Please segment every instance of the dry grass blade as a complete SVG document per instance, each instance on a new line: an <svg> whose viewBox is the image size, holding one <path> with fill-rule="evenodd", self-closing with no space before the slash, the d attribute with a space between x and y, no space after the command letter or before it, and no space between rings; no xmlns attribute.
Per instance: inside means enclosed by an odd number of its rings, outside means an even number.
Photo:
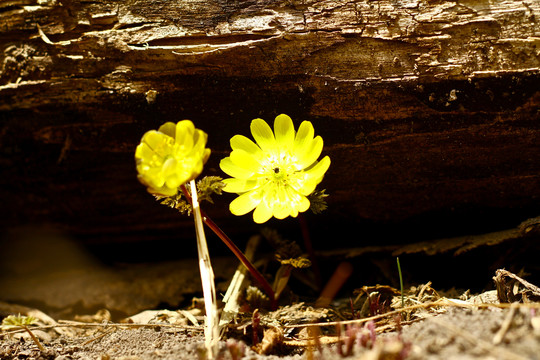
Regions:
<svg viewBox="0 0 540 360"><path fill-rule="evenodd" d="M495 345L500 344L504 338L504 337L509 329L513 319L516 313L517 307L516 305L510 307L510 310L507 315L499 330L495 335L492 342Z"/></svg>
<svg viewBox="0 0 540 360"><path fill-rule="evenodd" d="M193 179L190 183L192 196L192 204L196 230L200 272L204 297L206 314L205 323L205 345L208 359L212 359L217 355L219 336L219 318L217 306L217 301L213 269L210 261L210 257L206 240L202 218L197 195L196 183Z"/></svg>
<svg viewBox="0 0 540 360"><path fill-rule="evenodd" d="M59 320L58 324L32 327L35 330L47 330L61 328L72 328L83 329L101 327L110 327L127 329L128 328L166 328L187 330L194 331L201 331L204 329L199 326L195 326L172 324L161 324L163 323L155 324L133 323L109 323L105 324L101 323L87 323L63 320ZM2 337L26 331L20 328L0 333L0 337Z"/></svg>
<svg viewBox="0 0 540 360"><path fill-rule="evenodd" d="M229 286L223 298L225 305L222 311L220 322L221 331L223 331L228 324L235 318L238 313L240 306L239 300L242 290L245 288L247 280L246 275L247 269L242 263L237 269ZM249 239L245 253L246 258L251 262L257 246L260 241L261 236L254 236Z"/></svg>

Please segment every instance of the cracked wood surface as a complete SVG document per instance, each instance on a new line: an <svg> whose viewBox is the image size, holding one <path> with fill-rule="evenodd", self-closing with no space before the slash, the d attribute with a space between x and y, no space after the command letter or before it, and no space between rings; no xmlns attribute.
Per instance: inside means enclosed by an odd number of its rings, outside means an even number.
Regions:
<svg viewBox="0 0 540 360"><path fill-rule="evenodd" d="M160 229L182 229L181 236L192 237L190 219L179 219L175 213L154 203L134 178L133 150L144 132L164 122L190 118L208 133L213 153L206 170L208 175L221 175L217 163L228 152L228 139L236 133L249 134L249 120L259 116L271 121L276 114L286 112L298 122L308 118L325 140L325 151L334 161L322 185L330 194L328 211L316 220L326 230L333 224L343 225L343 235L362 220L398 222L413 218L431 219L450 214L465 222L484 213L505 213L516 209L514 223L538 215L540 191L540 86L540 3L536 1L416 1L412 0L350 1L223 1L164 1L130 0L123 1L11 0L0 3L0 93L2 197L7 203L2 212L2 227L45 223L90 236L107 233L117 239L150 236ZM234 218L227 213L227 203L233 198L226 196L207 210L232 231L253 230L249 217Z"/></svg>

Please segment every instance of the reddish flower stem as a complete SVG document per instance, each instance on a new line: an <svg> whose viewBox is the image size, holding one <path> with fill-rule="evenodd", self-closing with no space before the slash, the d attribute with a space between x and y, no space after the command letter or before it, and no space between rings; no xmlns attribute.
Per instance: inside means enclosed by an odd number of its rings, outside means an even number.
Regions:
<svg viewBox="0 0 540 360"><path fill-rule="evenodd" d="M225 244L250 272L269 297L271 302L272 309L276 308L277 304L274 291L268 282L246 257L243 253L232 241L208 216L201 208L201 213L203 221ZM191 204L191 196L184 185L181 185L181 189L184 195Z"/></svg>
<svg viewBox="0 0 540 360"><path fill-rule="evenodd" d="M265 291L269 297L273 308L275 308L276 303L275 294L271 286L268 282L252 264L245 256L243 253L232 241L206 214L202 209L201 211L204 223L220 238L250 272Z"/></svg>
<svg viewBox="0 0 540 360"><path fill-rule="evenodd" d="M319 290L322 289L322 278L317 258L314 250L312 244L311 238L307 221L304 215L301 212L298 216L299 222L305 247L308 253L309 259L311 260L316 284Z"/></svg>

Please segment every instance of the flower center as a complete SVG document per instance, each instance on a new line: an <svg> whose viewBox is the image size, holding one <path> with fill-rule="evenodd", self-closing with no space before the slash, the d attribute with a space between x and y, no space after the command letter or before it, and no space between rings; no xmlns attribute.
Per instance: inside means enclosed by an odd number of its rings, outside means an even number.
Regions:
<svg viewBox="0 0 540 360"><path fill-rule="evenodd" d="M273 170L273 180L276 181L281 181L286 180L287 175L286 171L285 171L279 167L275 166L272 170Z"/></svg>
<svg viewBox="0 0 540 360"><path fill-rule="evenodd" d="M294 176L295 170L293 159L289 154L285 153L279 153L275 154L270 154L266 160L262 168L266 181L275 182L276 184L287 185L291 177Z"/></svg>

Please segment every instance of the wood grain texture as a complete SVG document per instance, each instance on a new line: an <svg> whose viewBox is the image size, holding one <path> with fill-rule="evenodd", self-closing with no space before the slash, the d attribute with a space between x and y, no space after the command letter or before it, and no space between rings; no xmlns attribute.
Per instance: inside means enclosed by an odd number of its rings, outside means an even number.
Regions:
<svg viewBox="0 0 540 360"><path fill-rule="evenodd" d="M0 165L2 169L0 197L6 202L1 214L2 227L45 223L90 237L105 235L118 240L162 236L160 231L179 230L182 237L193 237L191 219L183 218L156 203L135 180L133 151L143 133L165 122L189 118L208 133L212 155L205 171L209 175L222 175L217 164L229 151L228 138L237 133L249 135L249 122L258 116L270 121L279 113L291 114L296 124L307 118L325 140L325 151L333 160L322 186L329 194L329 211L314 220L325 230L340 225L339 237L365 221L400 223L412 219L431 219L451 227L450 221L471 222L482 214L500 213L517 223L540 212L540 25L540 4L536 1L416 1L412 0L350 1L219 1L168 1L128 0L124 1L12 0L0 3ZM249 217L235 218L226 209L232 196L225 196L206 210L230 232L256 231Z"/></svg>

